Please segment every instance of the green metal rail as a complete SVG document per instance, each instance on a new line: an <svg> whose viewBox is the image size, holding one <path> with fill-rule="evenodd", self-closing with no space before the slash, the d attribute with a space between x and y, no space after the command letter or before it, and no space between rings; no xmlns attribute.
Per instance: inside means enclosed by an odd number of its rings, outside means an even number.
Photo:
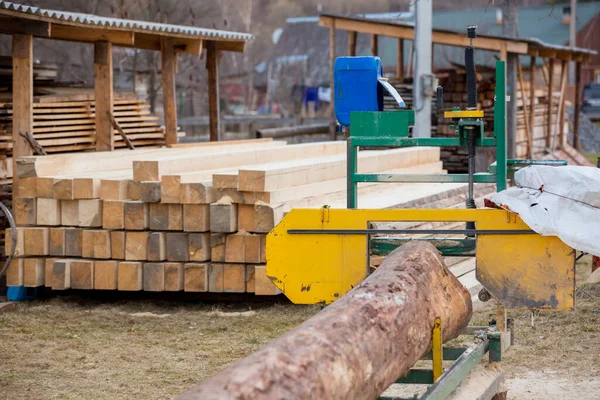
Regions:
<svg viewBox="0 0 600 400"><path fill-rule="evenodd" d="M429 369L411 369L407 375L397 380L396 383L405 384L427 384L429 386L425 394L420 397L419 400L442 400L448 397L458 386L478 363L488 354L490 361L500 361L501 335L492 328L486 327L471 327L475 330L484 329L476 334L476 343L466 348L443 348L443 359L454 361L451 366L446 369L439 379L434 381L433 376L433 371ZM380 396L379 400L410 400L402 397ZM431 353L430 353L424 359L431 359ZM462 332L467 334L472 332Z"/></svg>

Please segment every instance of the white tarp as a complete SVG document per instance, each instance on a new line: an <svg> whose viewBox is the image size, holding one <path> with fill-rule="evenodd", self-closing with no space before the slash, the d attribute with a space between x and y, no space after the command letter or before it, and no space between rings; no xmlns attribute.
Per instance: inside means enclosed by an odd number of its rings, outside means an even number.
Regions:
<svg viewBox="0 0 600 400"><path fill-rule="evenodd" d="M555 167L545 166L531 166L519 170L515 175L515 182L517 186L491 196L488 200L501 207L516 213L536 232L545 236L557 236L564 242L573 248L581 251L600 256L600 169L592 167L570 166Z"/></svg>

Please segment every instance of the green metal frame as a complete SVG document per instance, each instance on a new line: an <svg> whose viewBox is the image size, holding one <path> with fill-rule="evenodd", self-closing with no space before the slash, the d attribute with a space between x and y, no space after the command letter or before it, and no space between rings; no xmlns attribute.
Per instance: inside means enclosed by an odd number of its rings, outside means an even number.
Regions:
<svg viewBox="0 0 600 400"><path fill-rule="evenodd" d="M357 208L358 198L357 184L366 182L387 183L469 183L469 174L367 174L358 172L358 148L425 146L423 147L467 147L467 129L475 129L479 131L475 139L476 147L492 147L496 149L496 161L490 165L487 173L474 173L473 183L495 183L497 192L507 188L507 179L512 178L518 169L531 165L548 165L552 166L567 165L565 160L507 160L506 127L506 67L504 61L496 61L496 80L494 110L494 137L485 137L483 120L475 118L455 119L454 126L457 136L449 138L423 138L409 137L409 128L415 121L413 110L402 110L383 112L352 112L350 135L347 140L347 209ZM475 240L469 237L462 239L429 239L445 256L475 256ZM370 237L371 254L384 256L411 238L407 238Z"/></svg>
<svg viewBox="0 0 600 400"><path fill-rule="evenodd" d="M475 183L495 183L497 191L505 190L507 186L507 179L519 168L529 165L541 164L546 165L565 165L559 161L507 160L506 127L506 70L504 61L496 61L496 81L494 109L494 137L485 138L483 120L475 118L463 118L455 120L456 138L409 138L409 127L414 124L414 110L401 110L393 112L351 112L351 124L350 135L347 140L347 207L351 209L358 207L357 184L365 182L397 183L416 182L469 182L469 174L428 175L424 174L364 174L357 171L358 148L423 146L430 147L467 146L467 130L475 128L478 132L475 139L476 147L494 147L496 151L496 162L491 165L488 173L477 173L472 176ZM467 348L438 348L435 357L430 353L425 359L435 359L439 368L440 358L455 361L436 381L434 377L434 370L422 369L412 369L407 376L398 379L396 383L413 383L430 385L421 400L444 399L454 390L480 360L489 352L490 361L500 361L502 353L502 335L492 327L471 327L463 334L474 334L476 343ZM444 239L437 238L425 239L435 245L441 252L443 256L475 256L476 248L476 238L468 237ZM370 255L386 255L399 246L413 239L409 237L370 237ZM387 400L401 399L380 397Z"/></svg>
<svg viewBox="0 0 600 400"><path fill-rule="evenodd" d="M507 175L509 179L513 179L515 172L524 167L534 165L557 166L564 166L568 164L566 160L507 160ZM488 172L495 175L497 168L496 161L489 166Z"/></svg>
<svg viewBox="0 0 600 400"><path fill-rule="evenodd" d="M442 256L471 257L475 257L476 247L476 239L471 237L459 238L421 238L417 239L409 238L387 237L372 237L370 241L370 255L386 255L390 253L398 247L412 240L417 240L430 242L441 252Z"/></svg>
<svg viewBox="0 0 600 400"><path fill-rule="evenodd" d="M474 183L496 183L497 191L506 190L507 171L506 142L506 101L501 100L506 98L506 70L504 61L496 61L496 81L494 111L494 138L485 138L482 119L464 118L457 120L455 127L458 134L455 138L408 138L409 125L414 122L414 110L400 110L392 112L351 112L351 124L350 135L347 140L347 166L348 170L347 207L351 209L356 208L358 200L357 189L358 183L371 182L419 183L424 182L443 182L466 183L470 180L468 174L366 174L358 173L357 166L358 148L387 147L410 147L415 146L436 147L467 146L466 128L479 127L479 134L476 140L476 147L496 147L496 166L493 172L474 174Z"/></svg>

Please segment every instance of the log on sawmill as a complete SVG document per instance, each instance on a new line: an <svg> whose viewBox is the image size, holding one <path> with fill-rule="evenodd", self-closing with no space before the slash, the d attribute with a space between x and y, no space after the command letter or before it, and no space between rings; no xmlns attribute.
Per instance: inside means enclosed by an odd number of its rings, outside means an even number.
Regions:
<svg viewBox="0 0 600 400"><path fill-rule="evenodd" d="M329 124L314 124L310 125L303 125L288 127L284 127L261 129L257 130L257 138L276 138L274 139L282 138L299 136L304 135L321 134L325 134L329 132Z"/></svg>
<svg viewBox="0 0 600 400"><path fill-rule="evenodd" d="M341 298L291 331L247 357L235 363L182 395L182 399L375 399L399 378L407 374L411 366L430 350L433 324L436 316L440 316L444 342L457 337L470 320L472 312L471 298L468 292L445 265L437 249L428 243L415 241L403 245L390 254L375 272Z"/></svg>

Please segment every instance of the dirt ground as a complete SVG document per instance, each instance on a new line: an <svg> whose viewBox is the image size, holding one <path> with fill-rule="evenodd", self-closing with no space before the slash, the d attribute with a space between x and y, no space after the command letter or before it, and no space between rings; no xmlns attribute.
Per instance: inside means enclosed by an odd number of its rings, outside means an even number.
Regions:
<svg viewBox="0 0 600 400"><path fill-rule="evenodd" d="M228 364L252 352L308 318L319 310L316 306L295 306L284 301L247 304L227 305L222 303L200 304L196 301L180 301L91 299L78 296L65 296L20 304L17 312L0 313L0 398L23 399L170 399L195 384L225 368ZM515 318L515 344L507 353L501 365L507 374L510 399L595 399L600 397L600 285L579 285L577 311L563 313L546 311L537 316L532 328L530 312L511 312L509 316ZM490 308L474 313L473 324L483 324L489 319ZM588 275L591 269L589 258L578 264L578 277L582 279Z"/></svg>

